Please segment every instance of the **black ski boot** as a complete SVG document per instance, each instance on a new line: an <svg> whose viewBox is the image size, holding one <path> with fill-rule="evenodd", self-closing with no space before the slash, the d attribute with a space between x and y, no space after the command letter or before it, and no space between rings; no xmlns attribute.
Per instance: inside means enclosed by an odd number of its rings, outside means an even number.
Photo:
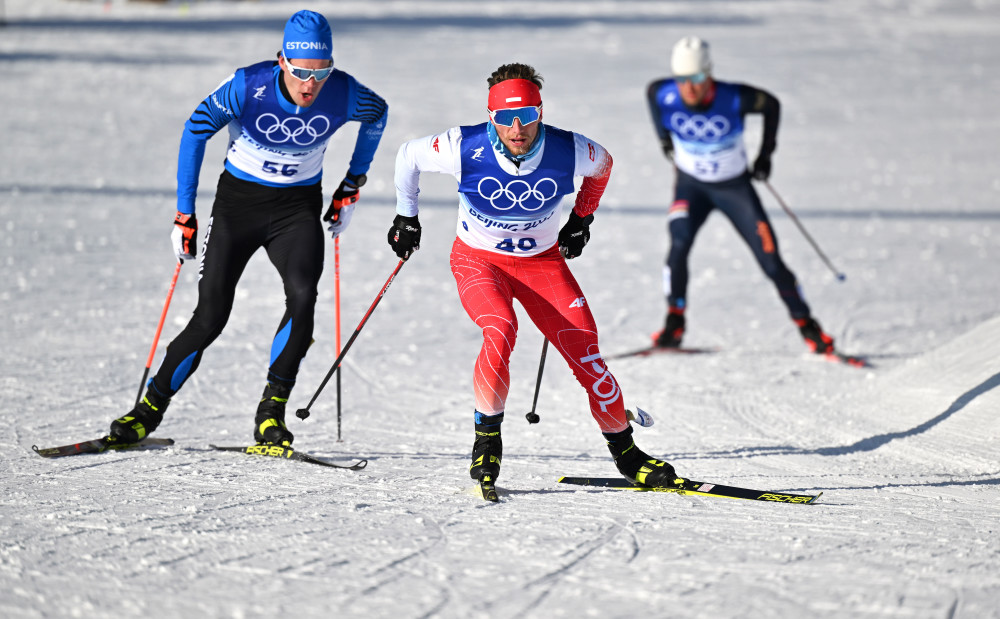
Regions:
<svg viewBox="0 0 1000 619"><path fill-rule="evenodd" d="M137 443L153 432L158 427L169 404L171 398L160 395L151 382L147 388L145 395L135 408L124 416L113 421L110 427L109 436L115 443L126 444Z"/></svg>
<svg viewBox="0 0 1000 619"><path fill-rule="evenodd" d="M502 452L501 424L503 420L504 414L488 416L476 411L475 416L475 439L472 452L472 463L469 471L472 479L482 482L485 476L489 476L491 482L495 482L499 474Z"/></svg>
<svg viewBox="0 0 1000 619"><path fill-rule="evenodd" d="M270 444L282 446L290 446L294 439L293 435L287 428L285 422L285 408L291 391L290 387L269 382L265 388L255 418L254 438L258 444Z"/></svg>
<svg viewBox="0 0 1000 619"><path fill-rule="evenodd" d="M815 319L809 317L802 319L796 319L795 321L806 344L811 351L817 354L828 354L834 352L833 338L829 335L825 333Z"/></svg>
<svg viewBox="0 0 1000 619"><path fill-rule="evenodd" d="M610 451L614 459L617 468L622 475L634 483L651 487L672 488L682 487L686 480L677 476L672 465L664 461L651 457L643 452L636 446L632 437L632 428L630 425L626 430L616 433L604 433Z"/></svg>
<svg viewBox="0 0 1000 619"><path fill-rule="evenodd" d="M654 345L661 348L679 348L685 329L685 322L684 309L671 306L666 316L664 329L654 336Z"/></svg>

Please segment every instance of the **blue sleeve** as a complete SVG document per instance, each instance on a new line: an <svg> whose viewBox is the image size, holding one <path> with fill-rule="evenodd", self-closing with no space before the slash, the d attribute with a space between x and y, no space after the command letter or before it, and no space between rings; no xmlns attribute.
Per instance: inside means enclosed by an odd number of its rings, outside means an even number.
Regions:
<svg viewBox="0 0 1000 619"><path fill-rule="evenodd" d="M200 170L208 140L229 123L241 114L245 89L244 71L240 69L200 103L185 124L179 148L177 179L177 211L188 214L194 214Z"/></svg>
<svg viewBox="0 0 1000 619"><path fill-rule="evenodd" d="M366 174L382 137L387 119L388 107L385 101L373 91L358 82L351 77L350 80L348 109L349 120L361 122L354 151L349 166L348 172L353 175Z"/></svg>

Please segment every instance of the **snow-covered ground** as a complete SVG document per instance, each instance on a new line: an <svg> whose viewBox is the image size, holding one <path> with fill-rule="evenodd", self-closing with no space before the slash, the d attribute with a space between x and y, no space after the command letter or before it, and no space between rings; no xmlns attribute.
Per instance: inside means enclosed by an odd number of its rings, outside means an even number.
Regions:
<svg viewBox="0 0 1000 619"><path fill-rule="evenodd" d="M1000 387L1000 147L1000 4L995 0L585 2L451 1L111 3L5 0L0 40L0 337L0 485L0 615L7 617L586 617L1000 617ZM170 245L176 150L183 122L200 100L236 67L274 56L285 19L300 7L321 10L333 23L336 63L389 100L390 123L342 250L342 331L345 342L397 262L383 240L394 211L392 160L401 141L483 119L487 74L505 61L531 62L545 75L546 120L601 141L615 157L614 173L585 254L572 263L598 321L605 354L642 346L664 316L660 282L671 177L650 125L643 95L648 81L668 73L669 47L681 36L698 33L713 44L717 76L769 88L785 106L772 183L847 279L839 283L771 195L761 186L787 262L799 277L817 316L845 352L868 356L875 368L859 370L810 358L769 283L723 217L713 216L694 249L687 344L721 348L719 353L611 362L628 402L655 413L657 424L636 432L638 444L694 478L758 488L825 494L811 506L566 488L555 482L560 475L613 476L615 470L579 387L560 359L550 354L538 403L541 424L527 425L542 339L525 317L514 357L499 505L479 499L467 472L472 436L471 372L480 335L460 307L446 260L456 217L453 179L424 177L424 247L403 269L350 351L344 370L342 442L337 442L335 390L326 388L306 421L290 420L297 448L340 461L366 456L369 466L357 473L209 451L208 444L247 444L283 299L277 275L261 254L243 276L232 321L172 406L156 435L175 438L173 448L44 461L30 449L100 436L134 398L174 265ZM334 359L333 242L329 244L315 338L290 405L304 407ZM195 303L196 267L184 265L157 355L186 322ZM207 217L225 146L220 136L209 145L198 208ZM341 178L355 137L345 128L326 156L328 180Z"/></svg>

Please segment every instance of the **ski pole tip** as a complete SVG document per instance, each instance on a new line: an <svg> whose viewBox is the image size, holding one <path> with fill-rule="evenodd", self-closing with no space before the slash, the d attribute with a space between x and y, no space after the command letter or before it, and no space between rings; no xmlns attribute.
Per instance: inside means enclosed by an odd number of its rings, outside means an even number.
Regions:
<svg viewBox="0 0 1000 619"><path fill-rule="evenodd" d="M837 276L837 280L840 281L845 281L846 279L846 275L843 273L838 273Z"/></svg>
<svg viewBox="0 0 1000 619"><path fill-rule="evenodd" d="M304 420L309 417L310 413L310 411L305 408L301 408L303 409L298 409L296 412L296 416L300 419Z"/></svg>
<svg viewBox="0 0 1000 619"><path fill-rule="evenodd" d="M533 412L526 413L526 418L529 424L534 424L539 423L540 419L539 415Z"/></svg>

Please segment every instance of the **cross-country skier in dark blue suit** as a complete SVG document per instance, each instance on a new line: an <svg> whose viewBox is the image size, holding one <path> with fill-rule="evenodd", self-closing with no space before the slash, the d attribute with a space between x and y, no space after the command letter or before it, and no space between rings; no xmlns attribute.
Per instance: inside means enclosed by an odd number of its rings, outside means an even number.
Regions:
<svg viewBox="0 0 1000 619"><path fill-rule="evenodd" d="M713 209L717 209L727 216L748 245L767 276L771 279L810 350L822 354L833 353L833 341L812 317L795 277L782 260L773 229L750 179L766 180L770 173L780 114L780 102L770 93L751 86L713 80L708 44L697 37L685 37L674 46L671 61L673 77L654 81L648 88L648 101L653 121L666 156L674 163L676 175L675 195L667 218L671 244L664 270L664 287L668 305L664 329L653 336L655 345L662 347L679 347L684 333L687 304L688 259L696 234ZM763 114L763 138L760 152L750 171L743 139L744 117L751 113Z"/></svg>
<svg viewBox="0 0 1000 619"><path fill-rule="evenodd" d="M279 58L238 69L200 104L185 124L179 152L177 213L172 237L179 260L195 258L197 223L194 211L198 180L207 141L225 126L229 128L229 148L205 237L199 268L199 303L188 325L169 345L163 361L136 408L111 424L110 437L122 443L136 443L157 428L170 399L198 367L204 351L221 333L232 310L236 285L251 256L262 246L282 278L287 307L272 342L267 383L255 418L254 437L259 443L290 445L293 439L284 422L285 405L312 337L317 289L325 257L320 217L324 201L321 182L324 155L331 136L349 120L361 124L348 170L323 218L335 238L347 227L386 122L388 108L383 99L348 74L333 67L331 27L321 14L302 10L288 19Z"/></svg>

